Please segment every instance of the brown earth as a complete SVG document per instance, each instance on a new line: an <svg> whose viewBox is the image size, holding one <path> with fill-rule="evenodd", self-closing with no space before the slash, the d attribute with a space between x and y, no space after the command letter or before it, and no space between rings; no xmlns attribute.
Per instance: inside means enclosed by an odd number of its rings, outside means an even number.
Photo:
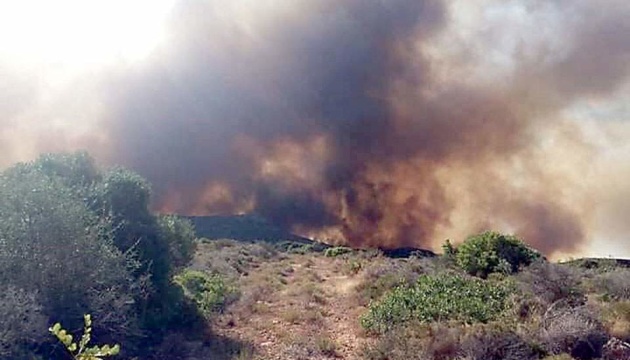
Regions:
<svg viewBox="0 0 630 360"><path fill-rule="evenodd" d="M218 335L252 344L255 349L253 359L297 360L302 359L358 359L361 350L367 340L359 325L359 318L366 308L357 303L355 288L361 281L361 277L355 273L347 260L310 254L306 255L291 254L257 264L253 270L240 278L241 299L217 319L213 325L214 330Z"/></svg>

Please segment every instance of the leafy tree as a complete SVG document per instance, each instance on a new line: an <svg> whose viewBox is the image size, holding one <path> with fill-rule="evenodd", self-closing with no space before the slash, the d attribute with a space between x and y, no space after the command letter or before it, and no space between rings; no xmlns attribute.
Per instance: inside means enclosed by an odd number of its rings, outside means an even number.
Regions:
<svg viewBox="0 0 630 360"><path fill-rule="evenodd" d="M459 266L470 274L485 278L489 274L495 272L512 273L517 272L520 267L528 265L541 258L540 254L523 243L521 240L514 236L501 234L497 232L488 231L481 234L471 236L464 241L457 249L456 254L456 261Z"/></svg>
<svg viewBox="0 0 630 360"><path fill-rule="evenodd" d="M191 262L196 249L195 230L190 221L174 215L162 215L157 218L158 226L160 232L159 236L166 242L169 250L169 261L172 268L176 270L181 269L186 266Z"/></svg>
<svg viewBox="0 0 630 360"><path fill-rule="evenodd" d="M49 316L54 314L70 325L75 325L84 312L89 311L104 319L97 329L123 337L136 332L132 306L137 284L130 272L136 265L134 260L126 256L113 246L111 232L108 225L99 220L73 192L58 179L49 177L37 171L15 171L11 169L0 176L0 286L16 288L31 294L36 294L43 313ZM112 300L103 303L104 298Z"/></svg>
<svg viewBox="0 0 630 360"><path fill-rule="evenodd" d="M101 181L94 186L93 205L94 211L110 222L114 232L114 243L120 251L134 253L141 266L134 272L138 278L146 277L150 280L149 287L137 304L137 310L142 325L156 341L164 334L166 328L177 328L190 323L190 310L180 288L171 281L176 269L186 266L192 258L194 250L194 230L190 221L172 216L156 216L149 211L151 188L146 180L132 171L120 168L116 168L104 174Z"/></svg>
<svg viewBox="0 0 630 360"><path fill-rule="evenodd" d="M53 315L71 328L77 327L83 313L92 313L101 319L95 329L97 334L114 334L111 340L118 341L124 337L128 348L133 349L129 336L142 333L157 341L168 328L187 328L195 314L180 287L172 282L172 275L191 260L194 249L194 231L188 221L172 216L158 217L150 212L150 185L140 176L129 170L117 168L104 172L97 168L88 153L48 154L30 163L18 164L0 173L0 288L12 287L30 294L35 293L42 313L47 316ZM142 346L152 342L144 338Z"/></svg>
<svg viewBox="0 0 630 360"><path fill-rule="evenodd" d="M42 308L36 293L24 291L13 286L9 286L0 289L0 358L5 359L18 359L27 358L27 350L43 340L45 334L42 330L47 326L47 320L42 312Z"/></svg>
<svg viewBox="0 0 630 360"><path fill-rule="evenodd" d="M86 151L82 151L71 154L44 154L31 164L25 164L26 168L30 168L40 172L50 177L58 178L67 186L71 188L75 191L80 191L84 189L89 189L91 185L101 180L101 175L92 157Z"/></svg>

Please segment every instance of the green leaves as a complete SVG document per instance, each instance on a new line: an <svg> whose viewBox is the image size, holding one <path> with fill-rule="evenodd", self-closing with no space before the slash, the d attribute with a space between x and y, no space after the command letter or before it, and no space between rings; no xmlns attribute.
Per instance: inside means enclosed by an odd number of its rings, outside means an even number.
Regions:
<svg viewBox="0 0 630 360"><path fill-rule="evenodd" d="M400 286L387 295L379 302L371 304L368 312L361 319L362 326L368 330L381 333L386 331L395 326L413 319L423 322L450 320L462 321L466 323L487 322L496 318L506 307L506 300L510 292L507 286L464 276L457 274L441 274L439 275L424 275L420 277L415 285L411 287Z"/></svg>
<svg viewBox="0 0 630 360"><path fill-rule="evenodd" d="M195 302L199 309L207 316L213 313L222 312L227 305L237 299L239 294L236 288L225 283L224 279L218 275L208 275L199 271L187 270L174 278L175 282L182 287L186 296Z"/></svg>
<svg viewBox="0 0 630 360"><path fill-rule="evenodd" d="M326 249L324 252L324 256L329 257L337 257L351 252L354 251L350 248L342 246L337 246L339 247L334 247Z"/></svg>
<svg viewBox="0 0 630 360"><path fill-rule="evenodd" d="M457 250L455 255L457 263L460 267L470 274L484 278L490 274L495 272L506 273L512 273L518 271L519 267L530 264L541 257L539 253L525 245L521 240L514 236L489 231L469 237Z"/></svg>
<svg viewBox="0 0 630 360"><path fill-rule="evenodd" d="M120 346L117 344L113 346L108 345L87 347L91 339L92 323L91 316L87 313L84 317L84 333L81 338L79 344L73 342L73 336L63 329L60 323L54 324L49 330L66 348L75 360L99 360L105 357L118 355L120 351Z"/></svg>

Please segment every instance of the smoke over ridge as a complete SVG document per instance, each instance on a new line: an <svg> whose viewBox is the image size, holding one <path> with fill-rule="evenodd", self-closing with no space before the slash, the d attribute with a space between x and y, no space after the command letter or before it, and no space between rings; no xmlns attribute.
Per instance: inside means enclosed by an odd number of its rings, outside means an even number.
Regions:
<svg viewBox="0 0 630 360"><path fill-rule="evenodd" d="M628 200L628 185L606 186L606 175L629 180L628 166L618 165L630 158L623 134L630 135L627 109L614 107L628 98L630 63L630 6L624 1L483 1L475 5L462 0L331 1L298 0L294 1L178 1L168 24L168 39L146 61L135 66L112 68L90 80L75 80L95 105L75 112L95 118L83 130L60 128L54 143L32 134L28 137L36 150L54 150L87 147L101 160L131 166L153 182L158 210L169 212L208 214L254 211L298 232L360 246L433 246L447 237L459 239L472 232L490 228L516 233L547 254L578 252L597 232L603 202L611 198L610 188ZM0 103L2 134L23 134L11 120L24 113L15 102ZM72 89L41 116L53 113L81 92ZM604 236L628 235L621 219L605 226L615 231ZM600 108L611 110L603 116L588 112ZM626 202L617 199L615 209L622 212ZM11 153L16 144L0 146ZM64 116L75 114L64 108Z"/></svg>

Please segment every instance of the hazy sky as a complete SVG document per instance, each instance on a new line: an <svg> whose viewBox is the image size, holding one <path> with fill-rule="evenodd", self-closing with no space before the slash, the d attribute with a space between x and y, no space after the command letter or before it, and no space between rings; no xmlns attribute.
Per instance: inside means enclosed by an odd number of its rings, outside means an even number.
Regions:
<svg viewBox="0 0 630 360"><path fill-rule="evenodd" d="M460 242L469 233L490 228L518 234L553 257L581 254L630 257L630 4L625 0L450 0L217 0L59 1L25 0L0 2L0 167L35 158L41 152L87 149L103 164L121 164L137 170L154 184L157 210L202 214L256 211L301 233L359 245L409 245L434 247L448 237Z"/></svg>

